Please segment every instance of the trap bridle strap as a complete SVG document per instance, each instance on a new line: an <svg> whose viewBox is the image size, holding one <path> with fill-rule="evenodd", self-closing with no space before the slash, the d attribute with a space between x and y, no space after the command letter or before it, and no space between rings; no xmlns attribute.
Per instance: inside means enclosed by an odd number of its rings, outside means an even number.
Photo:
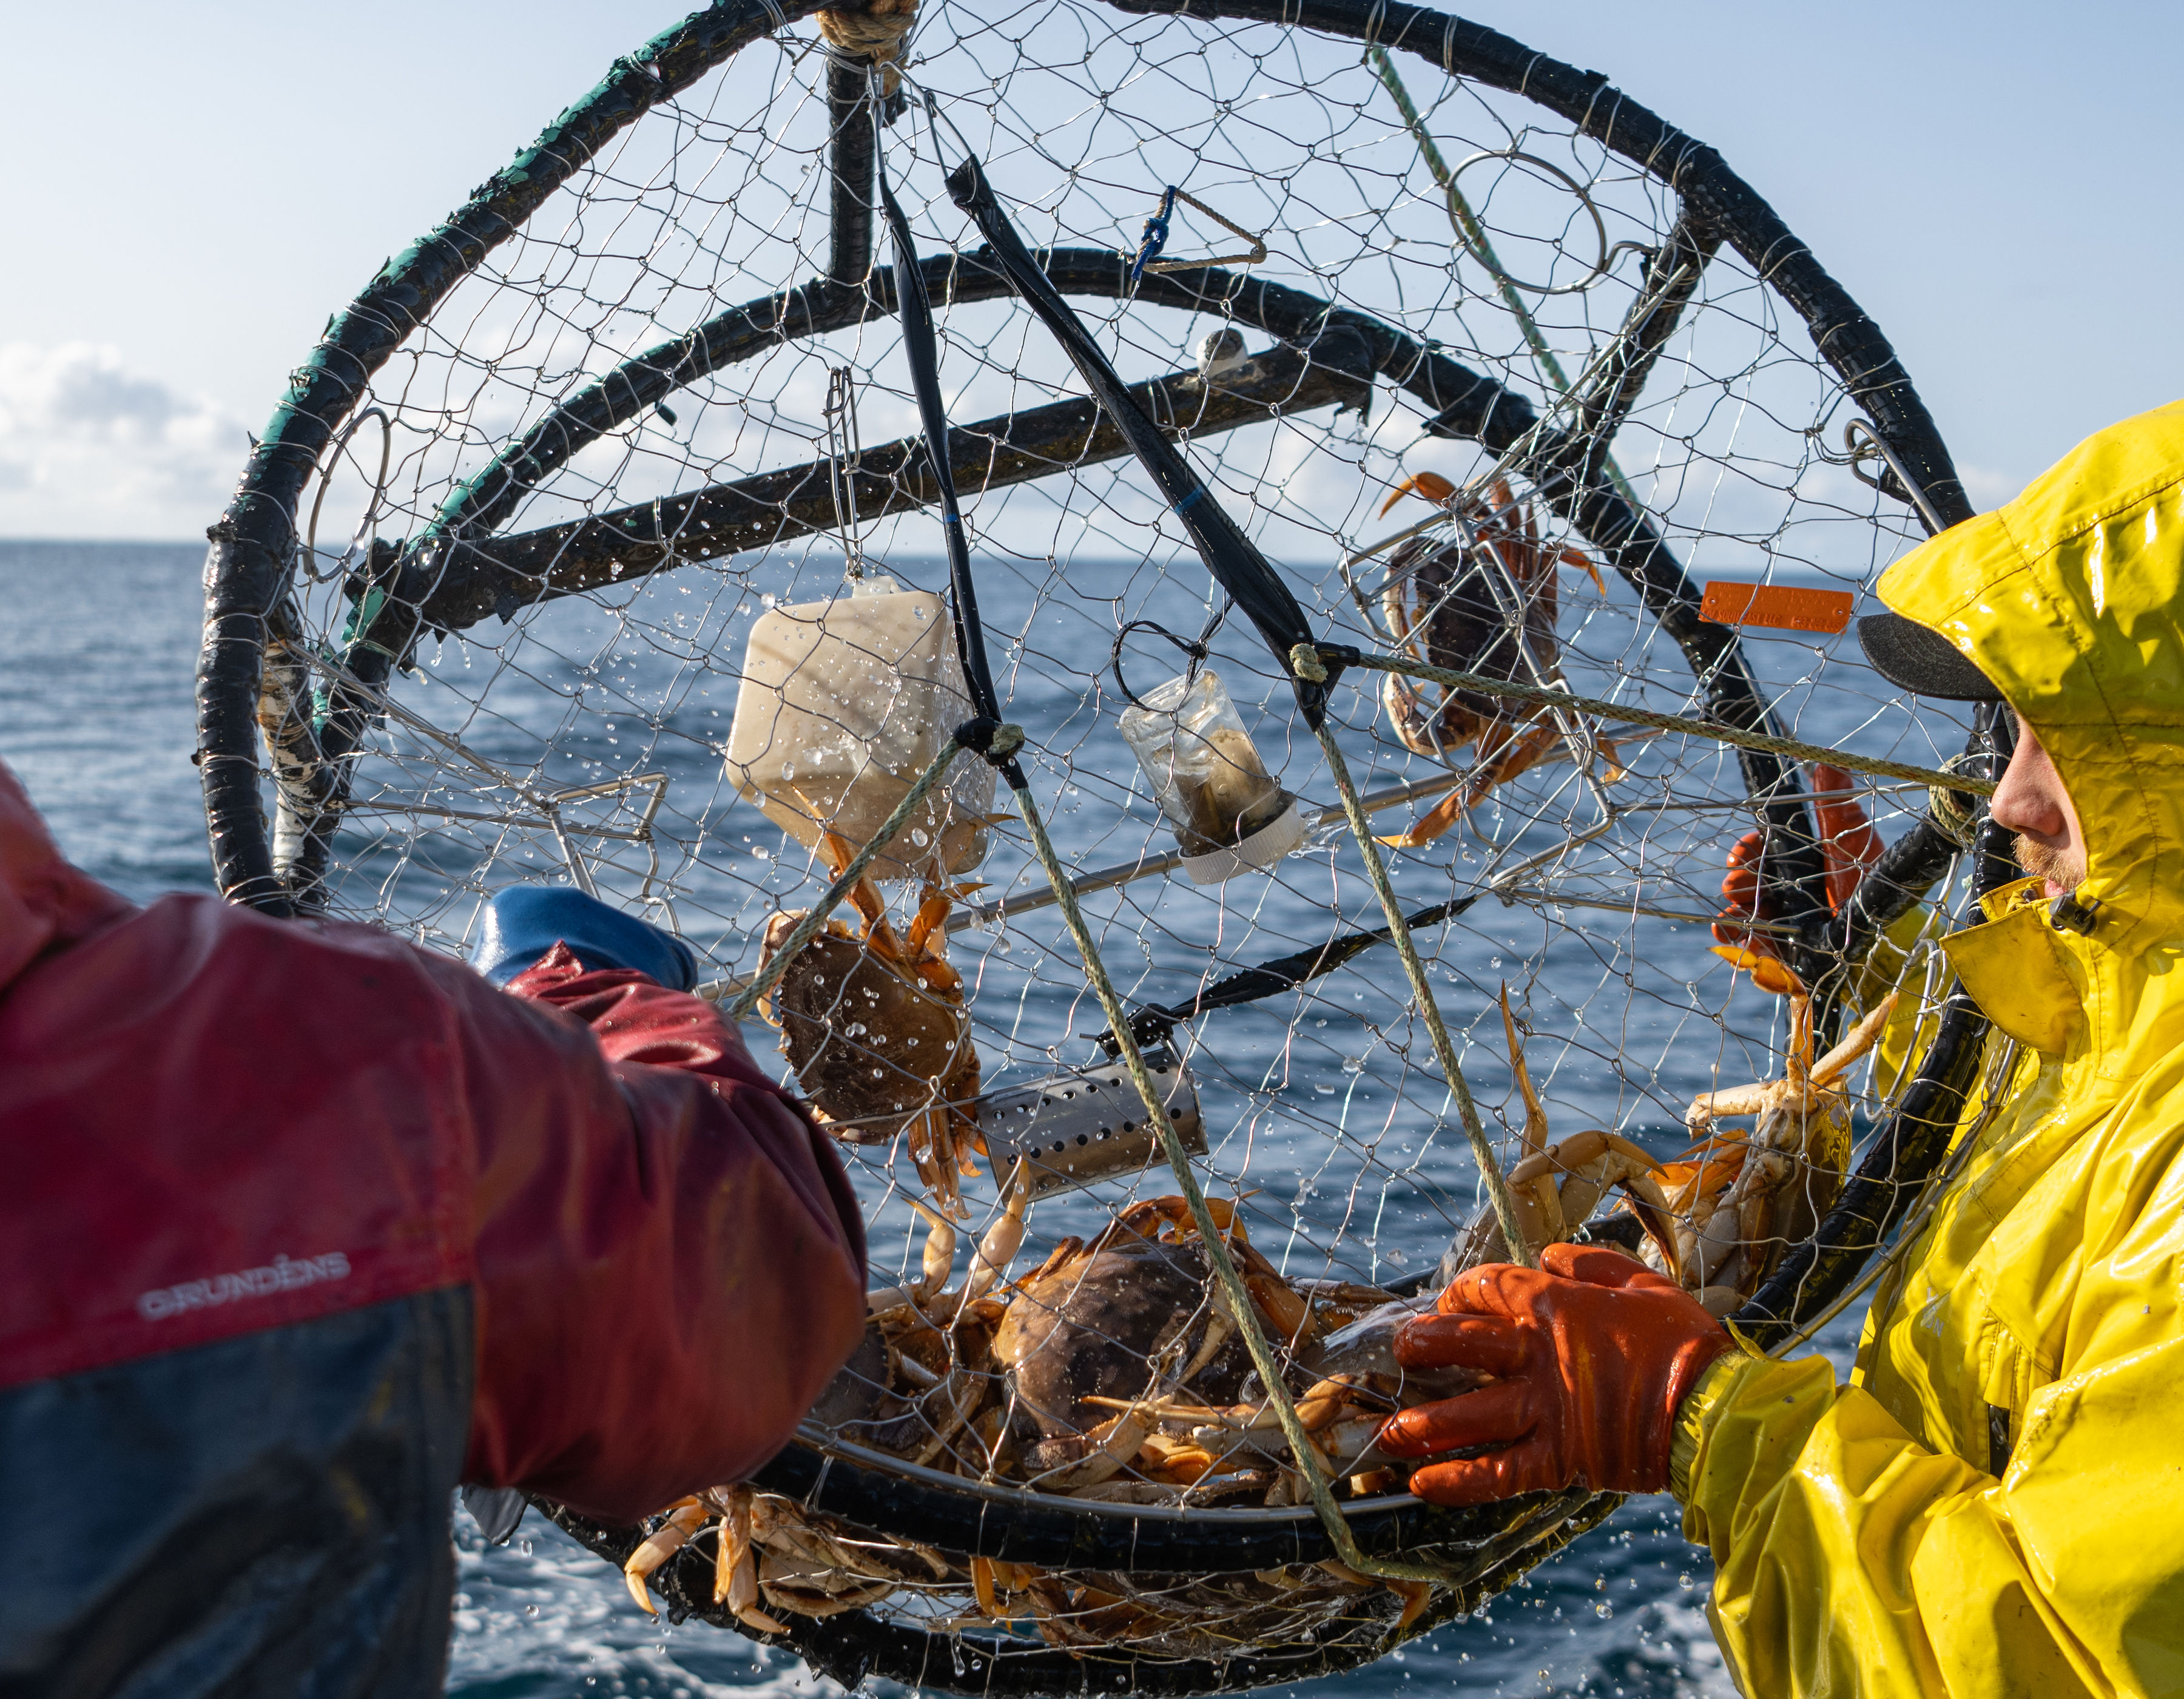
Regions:
<svg viewBox="0 0 2184 1699"><path fill-rule="evenodd" d="M1205 482L1138 404L1083 323L1039 267L995 198L976 159L967 156L946 181L955 203L975 220L990 247L994 264L1061 346L1190 534L1210 573L1245 612L1288 673L1287 658L1297 644L1312 639L1304 610L1263 556L1209 491ZM1318 729L1324 717L1329 682L1291 677L1301 709L1312 728Z"/></svg>
<svg viewBox="0 0 2184 1699"><path fill-rule="evenodd" d="M939 381L937 337L924 276L907 220L890 187L883 154L878 154L874 168L883 209L895 248L894 279L899 315L929 462L939 493L943 532L950 566L952 620L959 656L977 721L997 725L1002 718L987 655L949 443L949 427ZM993 759L1006 773L1014 768L1011 756Z"/></svg>

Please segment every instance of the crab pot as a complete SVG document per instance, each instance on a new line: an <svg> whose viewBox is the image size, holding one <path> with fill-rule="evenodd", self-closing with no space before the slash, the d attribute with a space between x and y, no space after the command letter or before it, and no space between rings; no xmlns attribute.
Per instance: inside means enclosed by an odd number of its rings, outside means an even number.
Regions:
<svg viewBox="0 0 2184 1699"><path fill-rule="evenodd" d="M1067 1072L980 1099L972 1107L997 1173L1006 1172L1018 1158L1024 1161L1034 1199L1119 1174L1133 1174L1162 1159L1163 1151L1142 1097L1122 1062ZM1173 1052L1163 1049L1145 1051L1145 1059L1185 1151L1201 1156L1208 1151L1195 1083L1187 1067Z"/></svg>
<svg viewBox="0 0 2184 1699"><path fill-rule="evenodd" d="M931 592L902 590L890 577L866 577L831 600L771 608L755 621L749 635L726 760L727 773L737 789L798 842L814 846L828 827L857 850L865 847L971 710L944 600ZM984 858L994 770L981 760L960 760L872 868L878 878L912 877L938 862L949 874L966 872Z"/></svg>
<svg viewBox="0 0 2184 1699"><path fill-rule="evenodd" d="M1301 843L1304 831L1290 798L1270 776L1218 675L1209 669L1162 682L1122 713L1119 729L1146 777L1185 856L1185 871L1196 883L1212 883L1272 865Z"/></svg>

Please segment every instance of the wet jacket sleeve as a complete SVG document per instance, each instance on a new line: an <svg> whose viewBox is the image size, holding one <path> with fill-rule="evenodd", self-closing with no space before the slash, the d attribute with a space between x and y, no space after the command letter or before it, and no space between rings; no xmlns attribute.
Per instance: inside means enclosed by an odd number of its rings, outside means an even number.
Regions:
<svg viewBox="0 0 2184 1699"><path fill-rule="evenodd" d="M2032 1395L2017 1445L2001 1478L1919 1443L1865 1390L1837 1385L1826 1360L1723 1359L1685 1402L1672 1486L1686 1505L1685 1533L1711 1547L1717 1567L1713 1617L1745 1692L1775 1695L2139 1695L2184 1689L2184 1551L2175 1536L2176 1507L2184 1492L2184 1424L2176 1418L2176 1390L2184 1384L2184 1341L2170 1335L2107 1351L2097 1335L2064 1374ZM2124 1245L2109 1266L2131 1274L2135 1262ZM2128 1303L2132 1322L2166 1305Z"/></svg>
<svg viewBox="0 0 2184 1699"><path fill-rule="evenodd" d="M624 969L588 972L560 946L503 992L458 969L442 977L460 1003L460 1072L476 1149L476 1276L479 1371L465 1480L536 1490L603 1518L632 1521L701 1486L741 1479L777 1450L862 1334L865 1249L857 1203L829 1143L754 1065L738 1035L707 1003Z"/></svg>

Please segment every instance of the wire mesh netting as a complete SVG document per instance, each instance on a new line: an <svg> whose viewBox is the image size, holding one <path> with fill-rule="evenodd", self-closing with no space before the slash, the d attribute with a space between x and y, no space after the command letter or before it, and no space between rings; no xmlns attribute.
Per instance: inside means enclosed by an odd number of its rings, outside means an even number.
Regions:
<svg viewBox="0 0 2184 1699"><path fill-rule="evenodd" d="M680 1605L710 1600L746 1629L987 1635L972 1664L1043 1646L1213 1669L1280 1647L1364 1657L1476 1596L1583 1525L1574 1501L1506 1509L1461 1539L1413 1519L1385 1549L1448 1548L1442 1584L1362 1572L1312 1544L1312 1468L1357 1516L1413 1503L1375 1434L1389 1411L1462 1388L1398 1371L1388 1340L1459 1263L1510 1251L1295 681L1202 565L1186 526L944 187L967 154L1132 393L1290 588L1323 643L1937 767L1974 728L1892 696L1838 633L1920 527L1916 499L1795 304L1654 157L1485 78L1328 32L1045 1L862 18L847 53L807 22L771 30L648 98L498 244L484 242L325 428L262 609L268 863L282 898L466 954L488 894L514 882L575 883L684 937L730 1004L973 707L956 653L933 477L873 200L883 177L907 210L937 316L943 396L999 708L1027 738L1017 758L1251 1296L1250 1317L1226 1301L1020 816L969 755L766 999L797 1082L839 1134L868 1216L876 1289L867 1342L805 1428L805 1455L1014 1516L1056 1508L1128 1529L1130 1556L1022 1562L759 1485L691 1501L633 1561ZM1927 789L1353 666L1326 709L1530 1240L1596 1234L1641 1252L1724 1312L1789 1279L1867 1138L1919 1075L1951 989L1935 942L1967 900L1970 857L1927 816ZM1840 593L1806 630L1701 620L1706 581ZM1319 1455L1298 1457L1244 1338L1256 1325ZM1176 1554L1279 1534L1244 1565Z"/></svg>

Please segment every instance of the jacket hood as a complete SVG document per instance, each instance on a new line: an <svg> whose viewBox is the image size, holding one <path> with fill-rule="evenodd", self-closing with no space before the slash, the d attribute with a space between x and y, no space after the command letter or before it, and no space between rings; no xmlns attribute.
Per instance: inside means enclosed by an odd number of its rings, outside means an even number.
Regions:
<svg viewBox="0 0 2184 1699"><path fill-rule="evenodd" d="M2102 906L2092 935L2054 933L2021 887L1998 894L1996 923L1961 935L1951 949L1969 987L2003 1029L2051 1054L2069 1047L2072 1035L2112 1046L2123 1036L2115 1022L2137 1022L2148 974L2165 981L2184 927L2184 402L2127 420L2090 437L2008 504L1934 538L1883 575L1879 593L1888 607L1940 632L1984 671L2043 743L2075 804L2088 844L2088 876L2077 897Z"/></svg>
<svg viewBox="0 0 2184 1699"><path fill-rule="evenodd" d="M14 772L0 760L0 991L3 991L33 960L54 944L67 942L132 910L127 901L67 862Z"/></svg>

